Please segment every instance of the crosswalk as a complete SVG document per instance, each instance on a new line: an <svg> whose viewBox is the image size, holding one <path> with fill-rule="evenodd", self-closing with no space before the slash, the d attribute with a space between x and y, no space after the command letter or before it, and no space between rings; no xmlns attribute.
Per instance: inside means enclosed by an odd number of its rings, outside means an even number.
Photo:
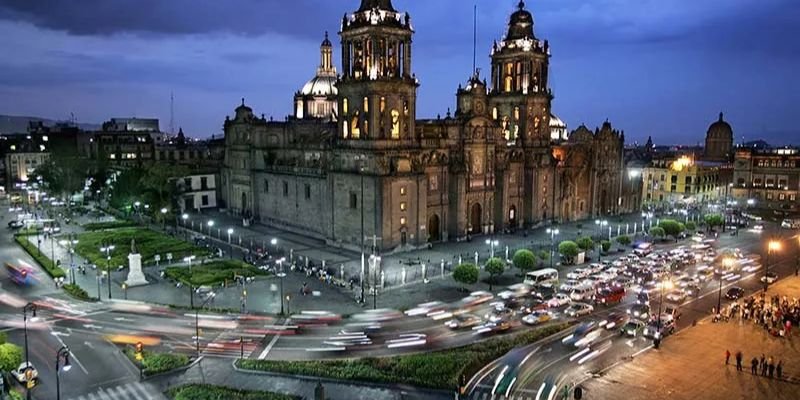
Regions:
<svg viewBox="0 0 800 400"><path fill-rule="evenodd" d="M166 400L166 397L151 385L146 383L138 382L133 382L114 387L97 389L96 391L76 397L71 398L67 400Z"/></svg>
<svg viewBox="0 0 800 400"><path fill-rule="evenodd" d="M511 394L509 397L497 394L493 395L490 390L492 389L479 387L469 395L460 397L461 399L470 400L536 400L537 395L534 391L525 390L520 393Z"/></svg>
<svg viewBox="0 0 800 400"><path fill-rule="evenodd" d="M203 354L212 354L220 357L237 358L242 357L242 350L244 358L249 358L251 354L256 349L258 342L264 336L256 335L244 335L227 332L222 332L213 340L205 344L205 346L201 345ZM243 347L241 340L244 340Z"/></svg>

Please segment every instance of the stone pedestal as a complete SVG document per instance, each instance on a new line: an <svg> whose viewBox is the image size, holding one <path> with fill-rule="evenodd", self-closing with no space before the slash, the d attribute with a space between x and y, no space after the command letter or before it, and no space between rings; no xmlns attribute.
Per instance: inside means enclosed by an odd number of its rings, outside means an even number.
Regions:
<svg viewBox="0 0 800 400"><path fill-rule="evenodd" d="M141 255L137 253L137 254L128 254L129 266L129 271L127 281L126 279L125 284L129 287L141 286L149 284L144 275L142 269L141 259Z"/></svg>

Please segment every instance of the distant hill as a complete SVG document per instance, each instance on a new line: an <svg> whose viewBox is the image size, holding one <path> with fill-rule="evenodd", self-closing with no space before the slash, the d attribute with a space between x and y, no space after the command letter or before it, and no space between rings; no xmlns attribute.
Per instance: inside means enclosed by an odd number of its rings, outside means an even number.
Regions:
<svg viewBox="0 0 800 400"><path fill-rule="evenodd" d="M45 118L22 116L18 116L0 115L0 134L21 133L26 133L30 121L36 122L41 121L47 126L53 126L59 123L66 123L69 121L58 121ZM78 127L84 130L100 130L101 124L77 123Z"/></svg>

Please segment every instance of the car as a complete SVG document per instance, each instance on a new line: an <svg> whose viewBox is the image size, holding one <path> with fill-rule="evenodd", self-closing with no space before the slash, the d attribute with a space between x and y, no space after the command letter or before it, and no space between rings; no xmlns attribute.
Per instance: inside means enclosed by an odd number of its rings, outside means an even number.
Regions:
<svg viewBox="0 0 800 400"><path fill-rule="evenodd" d="M501 304L499 304L492 308L486 315L485 313L484 319L489 322L495 322L513 317L515 313L512 309L506 307Z"/></svg>
<svg viewBox="0 0 800 400"><path fill-rule="evenodd" d="M664 337L675 332L675 325L674 320L667 319L663 319L660 321L656 320L650 321L643 331L643 336L647 338L654 339L659 339Z"/></svg>
<svg viewBox="0 0 800 400"><path fill-rule="evenodd" d="M587 301L591 300L594 294L594 290L592 286L583 285L572 290L569 296L571 300L576 301Z"/></svg>
<svg viewBox="0 0 800 400"><path fill-rule="evenodd" d="M556 293L552 298L547 301L548 306L552 308L556 308L572 303L569 295L562 293Z"/></svg>
<svg viewBox="0 0 800 400"><path fill-rule="evenodd" d="M671 302L676 303L681 303L685 301L687 297L687 292L684 290L679 290L674 290L666 295L666 299Z"/></svg>
<svg viewBox="0 0 800 400"><path fill-rule="evenodd" d="M29 380L35 382L38 380L38 371L35 367L31 362L23 362L15 369L10 372L11 374L19 383L24 384L28 382Z"/></svg>
<svg viewBox="0 0 800 400"><path fill-rule="evenodd" d="M471 314L459 314L449 321L445 322L445 326L451 329L456 330L460 329L471 328L479 325L483 322L478 316Z"/></svg>
<svg viewBox="0 0 800 400"><path fill-rule="evenodd" d="M409 347L424 346L427 342L427 335L418 333L412 333L408 334L402 334L395 338L387 340L385 343L388 349Z"/></svg>
<svg viewBox="0 0 800 400"><path fill-rule="evenodd" d="M327 340L323 341L323 344L331 346L346 348L361 346L367 346L372 344L372 341L366 333L362 332L352 332L343 330L333 337L329 337Z"/></svg>
<svg viewBox="0 0 800 400"><path fill-rule="evenodd" d="M8 228L13 229L19 229L23 227L24 225L23 221L13 220L8 223Z"/></svg>
<svg viewBox="0 0 800 400"><path fill-rule="evenodd" d="M476 306L488 302L495 296L489 292L483 291L477 291L472 293L460 301L467 306Z"/></svg>
<svg viewBox="0 0 800 400"><path fill-rule="evenodd" d="M647 320L650 315L650 308L648 304L635 304L627 310L627 313L633 317L642 320Z"/></svg>
<svg viewBox="0 0 800 400"><path fill-rule="evenodd" d="M636 304L649 304L650 296L647 292L641 292L637 294Z"/></svg>
<svg viewBox="0 0 800 400"><path fill-rule="evenodd" d="M589 314L595 309L591 305L584 303L573 303L563 312L570 317L578 317Z"/></svg>
<svg viewBox="0 0 800 400"><path fill-rule="evenodd" d="M583 338L588 334L594 331L598 328L597 322L593 321L588 321L578 325L572 333L562 338L562 343L566 345L573 345L579 340Z"/></svg>
<svg viewBox="0 0 800 400"><path fill-rule="evenodd" d="M594 296L594 300L595 304L601 304L608 305L614 303L621 303L625 296L625 291L624 287L620 286L610 286L598 290Z"/></svg>
<svg viewBox="0 0 800 400"><path fill-rule="evenodd" d="M725 297L728 299L735 300L743 297L744 295L744 290L740 287L732 287L726 292Z"/></svg>
<svg viewBox="0 0 800 400"><path fill-rule="evenodd" d="M563 292L568 293L575 289L576 287L580 286L580 282L578 280L572 279L568 279L562 283L559 287L559 291Z"/></svg>
<svg viewBox="0 0 800 400"><path fill-rule="evenodd" d="M650 294L652 293L660 290L660 287L658 283L654 281L651 281L643 283L637 291L639 293L645 292L646 293Z"/></svg>
<svg viewBox="0 0 800 400"><path fill-rule="evenodd" d="M535 311L527 315L522 318L522 322L529 325L536 325L544 323L549 321L554 318L553 314L547 311L539 310L540 311Z"/></svg>
<svg viewBox="0 0 800 400"><path fill-rule="evenodd" d="M444 303L440 301L434 301L421 304L404 312L408 316L414 316L429 315L436 312L442 311L447 308Z"/></svg>
<svg viewBox="0 0 800 400"><path fill-rule="evenodd" d="M663 310L661 315L661 319L664 320L676 321L680 319L682 315L679 308L676 308L667 306Z"/></svg>
<svg viewBox="0 0 800 400"><path fill-rule="evenodd" d="M481 325L476 326L471 329L476 332L474 333L481 334L496 333L508 331L512 327L509 320L499 320L494 322L487 322Z"/></svg>
<svg viewBox="0 0 800 400"><path fill-rule="evenodd" d="M566 275L567 279L578 280L580 280L586 277L591 274L591 270L590 270L586 268L578 268L573 271L569 273Z"/></svg>
<svg viewBox="0 0 800 400"><path fill-rule="evenodd" d="M636 337L644 330L645 326L644 322L637 320L629 320L620 330L620 334L630 337Z"/></svg>
<svg viewBox="0 0 800 400"><path fill-rule="evenodd" d="M619 285L617 286L630 287L633 283L633 279L627 276L626 276L621 275L614 279L614 284Z"/></svg>
<svg viewBox="0 0 800 400"><path fill-rule="evenodd" d="M752 229L755 231L760 232L764 230L764 225L762 224L755 224Z"/></svg>
<svg viewBox="0 0 800 400"><path fill-rule="evenodd" d="M760 277L760 281L764 283L771 284L777 281L778 277L776 273L770 271L765 274L767 275Z"/></svg>
<svg viewBox="0 0 800 400"><path fill-rule="evenodd" d="M543 310L547 310L549 307L547 303L541 300L537 299L527 299L519 306L519 311L524 314L529 314L535 311Z"/></svg>
<svg viewBox="0 0 800 400"><path fill-rule="evenodd" d="M618 312L612 312L603 320L598 323L599 326L608 330L614 329L614 328L618 327L628 320L628 316L626 313Z"/></svg>
<svg viewBox="0 0 800 400"><path fill-rule="evenodd" d="M520 283L509 286L505 291L498 293L498 297L504 300L515 298L522 298L531 294L533 288L529 285L524 283Z"/></svg>

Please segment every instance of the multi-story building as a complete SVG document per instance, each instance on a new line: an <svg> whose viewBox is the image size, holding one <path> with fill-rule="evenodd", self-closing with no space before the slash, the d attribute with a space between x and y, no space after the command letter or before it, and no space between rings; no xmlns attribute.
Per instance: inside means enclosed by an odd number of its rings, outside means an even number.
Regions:
<svg viewBox="0 0 800 400"><path fill-rule="evenodd" d="M416 118L417 77L413 71L411 15L395 10L390 0L362 0L359 9L343 18L341 31L342 67L335 86L328 76L323 89L304 90L295 98L294 117L279 122L257 117L243 102L225 122L225 160L221 178L221 196L229 210L264 223L327 240L329 244L356 249L364 245L365 237L375 237L380 250L406 249L434 242L537 226L556 220L571 220L617 213L629 207L622 205L624 181L623 147L624 135L607 122L593 132L583 126L564 140L565 124L553 120L549 79L550 43L535 36L533 17L522 1L511 16L506 36L492 46L490 83L483 80L477 70L457 92L455 111L442 118L423 120ZM321 70L330 71L330 41L323 41ZM328 113L320 106L333 99L337 105ZM311 107L305 94L320 94Z"/></svg>
<svg viewBox="0 0 800 400"><path fill-rule="evenodd" d="M731 176L729 164L720 162L697 160L685 155L678 158L656 159L643 169L644 203L648 206L656 208L670 208L679 204L690 205L723 199L728 193Z"/></svg>
<svg viewBox="0 0 800 400"><path fill-rule="evenodd" d="M798 203L798 192L800 192L800 150L793 148L758 149L741 147L737 149L735 154L733 187L732 194L738 201L749 202L753 206L788 212L800 212L800 203Z"/></svg>
<svg viewBox="0 0 800 400"><path fill-rule="evenodd" d="M178 196L177 203L181 212L194 211L205 209L218 207L217 198L217 189L216 180L217 175L214 171L207 173L196 173L176 180Z"/></svg>

